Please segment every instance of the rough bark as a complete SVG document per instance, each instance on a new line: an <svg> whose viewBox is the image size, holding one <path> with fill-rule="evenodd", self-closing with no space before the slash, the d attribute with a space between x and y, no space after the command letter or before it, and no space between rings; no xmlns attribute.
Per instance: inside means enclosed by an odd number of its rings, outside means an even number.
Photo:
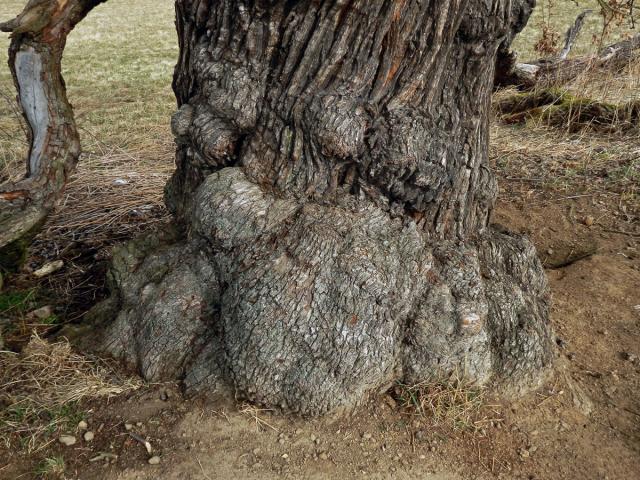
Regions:
<svg viewBox="0 0 640 480"><path fill-rule="evenodd" d="M0 25L0 30L12 33L12 40L9 50L9 65L18 94L17 99L29 127L30 150L26 163L26 176L21 180L0 185L0 249L6 246L7 257L20 258L10 252L20 249L18 245L21 239L37 229L54 206L80 154L80 144L71 106L67 100L64 81L61 75L61 60L67 36L77 23L85 17L89 11L104 0L30 0L21 14L16 18Z"/></svg>
<svg viewBox="0 0 640 480"><path fill-rule="evenodd" d="M488 114L497 48L525 25L532 1L476 0L444 2L429 0L176 1L180 55L173 83L180 108L171 121L177 144L177 169L167 188L167 201L182 232L178 237L141 239L117 251L111 275L113 295L104 306L103 348L137 367L148 380L181 379L189 390L212 392L232 386L236 396L312 416L350 405L400 379L411 382L459 371L483 385L501 386L510 391L535 385L552 356L548 315L548 289L543 271L529 240L488 226L498 186L487 164Z"/></svg>

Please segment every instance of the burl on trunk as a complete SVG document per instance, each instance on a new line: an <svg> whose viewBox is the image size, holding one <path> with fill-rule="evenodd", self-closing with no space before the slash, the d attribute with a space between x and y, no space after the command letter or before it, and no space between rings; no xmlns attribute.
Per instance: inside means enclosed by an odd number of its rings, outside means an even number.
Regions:
<svg viewBox="0 0 640 480"><path fill-rule="evenodd" d="M180 108L171 121L177 145L177 169L165 193L181 231L177 238L146 237L117 251L111 276L113 295L106 305L116 315L105 323L103 344L107 351L137 366L148 380L181 379L190 390L211 392L230 387L242 398L311 416L350 405L398 380L413 382L458 371L482 385L491 384L509 391L536 384L552 357L548 311L548 286L533 246L527 239L488 226L498 186L487 164L488 114L496 50L524 26L533 4L528 0L299 0L177 0L177 14L180 54L173 82Z"/></svg>

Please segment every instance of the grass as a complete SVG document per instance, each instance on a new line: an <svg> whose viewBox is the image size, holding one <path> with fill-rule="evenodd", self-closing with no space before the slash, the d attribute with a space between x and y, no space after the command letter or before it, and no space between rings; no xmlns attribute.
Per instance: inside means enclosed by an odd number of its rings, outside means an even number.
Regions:
<svg viewBox="0 0 640 480"><path fill-rule="evenodd" d="M0 419L0 437L8 449L18 445L30 453L40 450L52 442L58 432L73 432L84 415L80 404L86 399L115 396L139 388L139 382L128 379L120 379L109 367L95 359L88 358L73 352L69 343L65 341L50 343L35 335L20 354L6 351L0 353Z"/></svg>
<svg viewBox="0 0 640 480"><path fill-rule="evenodd" d="M59 479L64 477L66 467L64 459L61 455L46 458L38 465L34 473L39 479Z"/></svg>
<svg viewBox="0 0 640 480"><path fill-rule="evenodd" d="M86 235L114 235L114 224L125 225L120 237L129 237L142 227L163 217L162 189L173 168L173 141L169 125L170 114L175 110L175 100L171 88L171 79L178 48L174 25L173 0L147 0L132 2L124 0L110 0L92 11L69 36L63 59L63 73L80 132L84 153L59 210L60 216L53 215L46 229L53 235L65 234L86 226ZM20 117L15 110L13 84L6 66L8 41L7 35L0 35L0 161L0 181L19 178L23 175L26 144ZM3 0L0 21L12 18L25 4L25 0ZM114 188L113 180L123 178L128 182L123 188Z"/></svg>
<svg viewBox="0 0 640 480"><path fill-rule="evenodd" d="M538 0L537 5L526 27L514 40L513 48L519 55L520 61L530 61L538 59L541 55L535 51L534 47L539 39L544 26L546 25L558 34L558 47L562 48L566 31L573 23L578 15L582 12L589 9L593 11L586 19L580 35L572 50L571 55L582 55L591 53L603 46L620 40L638 31L632 29L630 23L625 21L620 25L614 25L603 35L604 22L600 12L601 8L598 0L580 0L576 1L566 0Z"/></svg>
<svg viewBox="0 0 640 480"><path fill-rule="evenodd" d="M37 287L20 290L10 290L0 293L0 334L7 345L13 347L26 344L35 331L40 335L46 335L63 322L59 316L53 313L43 318L30 314L35 310L46 305L47 300Z"/></svg>
<svg viewBox="0 0 640 480"><path fill-rule="evenodd" d="M431 426L448 428L457 431L477 432L490 421L500 421L496 418L488 418L486 414L491 413L491 417L495 417L500 413L495 411L496 406L487 404L485 390L471 382L457 372L455 372L449 376L444 378L438 377L415 384L398 383L393 390L392 394L408 414L428 422Z"/></svg>
<svg viewBox="0 0 640 480"><path fill-rule="evenodd" d="M34 307L34 302L37 290L35 288L22 291L11 291L0 293L0 316L6 316L12 314L26 314L28 310Z"/></svg>

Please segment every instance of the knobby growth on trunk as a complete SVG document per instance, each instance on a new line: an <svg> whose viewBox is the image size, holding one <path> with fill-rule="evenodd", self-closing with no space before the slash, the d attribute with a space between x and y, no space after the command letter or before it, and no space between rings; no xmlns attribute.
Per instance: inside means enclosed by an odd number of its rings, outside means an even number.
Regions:
<svg viewBox="0 0 640 480"><path fill-rule="evenodd" d="M71 106L67 99L64 81L61 75L61 60L67 36L79 21L83 19L89 11L104 0L29 0L22 13L13 20L0 24L0 31L11 32L12 41L9 50L9 65L18 94L18 101L29 128L29 153L26 163L26 175L21 181L0 184L0 267L11 268L13 263L19 260L24 237L35 231L42 224L60 196L70 174L77 162L80 152L80 144Z"/></svg>
<svg viewBox="0 0 640 480"><path fill-rule="evenodd" d="M180 53L173 82L179 108L171 123L177 146L176 171L166 190L166 200L176 219L176 232L150 235L122 247L115 254L110 277L112 297L93 311L104 350L135 366L149 381L180 379L189 390L212 393L231 389L236 396L312 416L350 405L398 380L408 383L459 373L481 385L491 384L512 392L535 385L552 357L548 312L548 289L544 273L529 240L489 224L498 186L487 164L488 116L497 49L524 27L534 0L337 0L177 0L176 7Z"/></svg>
<svg viewBox="0 0 640 480"><path fill-rule="evenodd" d="M510 389L534 385L551 358L547 282L532 245L524 238L488 226L497 188L487 164L488 115L497 47L523 27L532 5L525 1L352 0L348 1L177 1L180 54L173 83L180 108L171 121L177 145L177 169L165 193L181 231L177 239L145 238L118 251L111 276L114 294L104 306L104 349L138 367L148 380L181 379L189 390L212 392L232 388L237 396L305 414L318 414L350 405L398 380L410 383L458 371L480 384L495 384Z"/></svg>

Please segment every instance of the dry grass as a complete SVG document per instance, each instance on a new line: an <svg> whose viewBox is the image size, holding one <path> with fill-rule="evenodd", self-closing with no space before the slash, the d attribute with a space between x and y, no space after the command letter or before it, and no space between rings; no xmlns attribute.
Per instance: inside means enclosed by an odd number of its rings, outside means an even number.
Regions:
<svg viewBox="0 0 640 480"><path fill-rule="evenodd" d="M277 428L268 422L263 416L266 413L270 413L274 410L263 408L259 408L258 406L246 403L240 406L239 411L241 414L247 417L254 423L255 423L256 431L263 431L269 429L279 433L279 431Z"/></svg>
<svg viewBox="0 0 640 480"><path fill-rule="evenodd" d="M56 238L92 237L99 240L114 236L120 240L129 238L163 217L162 190L173 167L173 148L168 119L175 108L175 99L171 90L171 77L178 49L173 16L173 2L169 0L143 0L135 2L111 0L93 11L69 36L63 62L63 72L81 136L83 155L58 211L49 221L46 231ZM0 66L0 181L16 180L24 174L24 161L27 147L21 117L16 111L14 87L7 68ZM25 0L3 0L0 22L20 12ZM0 65L6 65L7 36L0 37ZM127 184L117 185L116 179L126 180Z"/></svg>
<svg viewBox="0 0 640 480"><path fill-rule="evenodd" d="M60 205L45 227L43 234L49 238L76 240L90 238L94 242L130 238L149 226L167 217L163 199L163 189L173 169L172 157L173 151L161 145L154 148L158 155L153 160L149 159L150 151L134 152L111 148L84 156L82 161L67 187Z"/></svg>
<svg viewBox="0 0 640 480"><path fill-rule="evenodd" d="M575 132L575 125L556 126L550 127L545 120L545 115L539 115L518 126L505 125L494 117L491 128L490 156L494 167L503 179L521 184L528 189L557 191L561 195L601 195L609 198L609 202L623 206L631 212L638 212L640 207L640 125L628 132L628 125L617 125L615 119L608 125L602 125L597 130L587 128ZM604 104L622 104L626 102L640 101L640 60L619 72L588 71L563 87L561 92L579 100L587 99ZM504 90L495 94L493 101L497 102L516 93L514 90ZM510 182L508 188L518 188Z"/></svg>
<svg viewBox="0 0 640 480"><path fill-rule="evenodd" d="M498 406L487 404L486 390L475 385L457 372L455 372L445 379L433 379L410 385L399 383L393 390L394 397L398 400L407 413L429 422L432 426L448 428L455 430L473 432L479 430L488 423L492 421L496 422L500 421L499 416Z"/></svg>
<svg viewBox="0 0 640 480"><path fill-rule="evenodd" d="M30 452L40 449L52 441L52 435L61 428L74 428L82 417L76 407L81 401L94 398L109 398L139 388L140 384L137 380L118 378L110 368L95 359L88 358L73 352L69 343L65 341L50 343L36 335L31 340L20 354L6 351L0 352L0 437L4 441L6 448L11 448L12 444L16 440Z"/></svg>
<svg viewBox="0 0 640 480"><path fill-rule="evenodd" d="M174 2L170 0L110 0L95 9L69 36L63 60L63 73L80 133L83 151L77 170L72 176L59 205L32 246L27 268L35 268L51 260L64 259L66 268L40 282L39 288L56 300L63 321L75 320L104 295L104 269L113 245L130 239L168 216L163 203L163 188L174 167L174 147L169 125L170 114L175 110L175 99L171 89L171 80L178 49L174 23ZM27 148L21 115L16 110L13 82L6 67L8 40L7 35L0 35L0 182L19 179L24 173ZM10 19L22 9L26 0L1 0L0 21ZM28 288L29 275L23 279L11 279L17 288Z"/></svg>

